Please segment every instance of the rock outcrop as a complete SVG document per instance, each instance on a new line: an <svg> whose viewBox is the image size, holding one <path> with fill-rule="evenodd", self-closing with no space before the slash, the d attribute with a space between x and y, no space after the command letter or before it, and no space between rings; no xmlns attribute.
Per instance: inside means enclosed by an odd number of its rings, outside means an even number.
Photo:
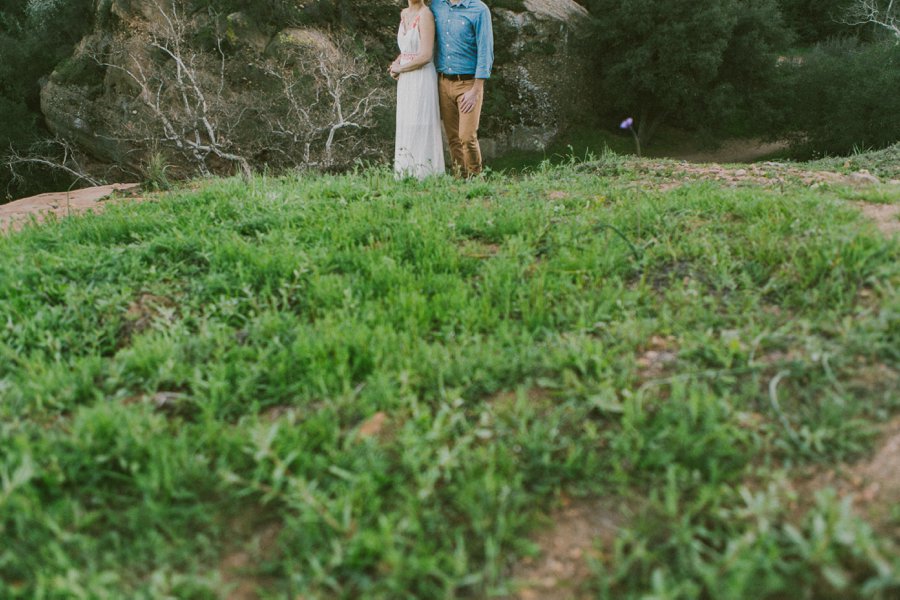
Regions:
<svg viewBox="0 0 900 600"><path fill-rule="evenodd" d="M327 14L325 3L290 4L296 18L286 23L280 18L263 19L250 1L246 10L218 16L209 7L188 12L187 4L162 3L133 0L99 1L95 28L42 86L42 110L51 129L75 140L96 158L138 169L152 148L160 145L150 140L166 127L156 113L169 110L176 114L166 133L171 162L196 162L201 171L225 169L245 158L250 164L340 166L355 152L369 156L389 153L393 127L393 85L383 68L393 58L398 10L396 3L379 0L363 4L327 4L340 9ZM572 0L527 0L510 8L492 8L496 58L494 75L487 87L482 130L485 153L489 158L513 149L539 149L549 143L574 114L589 109L588 64L578 53L578 42L588 20L587 11ZM343 91L345 101L369 102L366 115L354 114L358 122L339 123L329 99L325 69L351 69L353 86ZM159 75L167 70L174 77L193 77L196 87L217 93L187 98ZM172 57L172 35L180 35L182 57ZM194 126L214 118L216 131ZM209 114L197 116L202 101L214 106L202 106Z"/></svg>
<svg viewBox="0 0 900 600"><path fill-rule="evenodd" d="M539 150L544 148L574 116L590 109L590 63L578 52L580 38L586 31L589 16L586 9L572 0L525 0L521 11L500 8L492 10L496 41L495 46L497 61L494 78L486 94L486 154L500 155L511 150Z"/></svg>

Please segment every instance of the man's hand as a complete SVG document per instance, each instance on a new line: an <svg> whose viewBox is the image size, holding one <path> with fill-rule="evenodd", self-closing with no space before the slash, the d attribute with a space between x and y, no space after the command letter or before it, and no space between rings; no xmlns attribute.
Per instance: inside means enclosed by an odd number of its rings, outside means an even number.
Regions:
<svg viewBox="0 0 900 600"><path fill-rule="evenodd" d="M460 102L460 109L462 113L467 114L473 111L480 99L482 91L480 86L476 85L468 91L462 95Z"/></svg>

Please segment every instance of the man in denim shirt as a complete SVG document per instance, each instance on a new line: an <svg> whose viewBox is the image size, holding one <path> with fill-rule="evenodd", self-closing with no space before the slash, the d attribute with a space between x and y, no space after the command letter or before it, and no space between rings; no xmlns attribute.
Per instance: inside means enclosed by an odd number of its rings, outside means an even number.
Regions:
<svg viewBox="0 0 900 600"><path fill-rule="evenodd" d="M438 72L440 111L449 144L453 169L458 176L467 177L479 174L482 169L482 159L477 134L483 98L484 81L490 77L493 61L493 35L489 8L480 0L433 0L431 6L435 21L436 36L435 51L435 64Z"/></svg>

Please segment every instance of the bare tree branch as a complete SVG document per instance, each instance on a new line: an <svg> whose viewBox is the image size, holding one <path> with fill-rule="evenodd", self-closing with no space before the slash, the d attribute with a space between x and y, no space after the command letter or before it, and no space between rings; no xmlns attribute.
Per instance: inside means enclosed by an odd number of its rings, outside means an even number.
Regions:
<svg viewBox="0 0 900 600"><path fill-rule="evenodd" d="M79 152L70 142L60 137L35 143L24 153L11 147L9 152L2 160L2 164L11 174L11 183L25 183L25 176L21 171L30 167L39 167L65 173L76 181L83 181L92 186L97 186L105 183L102 179L92 174L84 165Z"/></svg>
<svg viewBox="0 0 900 600"><path fill-rule="evenodd" d="M127 118L107 123L107 130L95 133L98 138L118 142L138 156L145 156L154 149L163 149L171 160L201 175L226 172L236 166L245 178L251 176L251 164L275 167L302 167L332 170L349 166L362 157L384 156L382 141L367 133L374 129L379 111L389 106L386 88L371 83L379 81L363 52L336 36L313 30L301 43L287 36L277 42L276 51L254 56L240 55L240 61L230 56L220 16L211 12L207 21L215 39L198 43L194 30L197 17L188 15L185 0L149 0L158 16L130 38L110 44L102 42L84 49L101 67L118 72L133 90L118 97Z"/></svg>
<svg viewBox="0 0 900 600"><path fill-rule="evenodd" d="M309 50L298 49L286 55L281 62L267 61L262 67L265 74L279 85L281 93L275 100L275 106L268 107L266 119L273 135L303 146L303 163L309 166L329 169L350 162L361 153L376 150L367 147L364 136L341 135L344 130L362 130L374 127L377 110L387 105L387 94L383 89L371 86L370 82L374 79L371 66L349 48L340 46L329 37L314 56L309 56ZM305 85L295 71L295 64L315 64L312 74L313 85Z"/></svg>
<svg viewBox="0 0 900 600"><path fill-rule="evenodd" d="M130 52L108 58L95 55L95 60L105 67L123 72L138 88L137 98L143 109L131 128L140 132L137 137L153 140L178 152L202 175L208 175L216 170L211 160L216 159L237 165L243 177L249 178L252 174L249 160L232 141L231 130L239 123L242 110L239 102L225 96L226 84L225 55L221 48L221 36L217 40L217 55L191 48L187 17L179 10L177 0L155 0L155 7L161 17L159 25L148 33L147 46L160 52L166 61L149 61Z"/></svg>
<svg viewBox="0 0 900 600"><path fill-rule="evenodd" d="M855 0L854 4L849 8L842 22L851 25L873 25L891 33L900 41L900 4L894 0Z"/></svg>

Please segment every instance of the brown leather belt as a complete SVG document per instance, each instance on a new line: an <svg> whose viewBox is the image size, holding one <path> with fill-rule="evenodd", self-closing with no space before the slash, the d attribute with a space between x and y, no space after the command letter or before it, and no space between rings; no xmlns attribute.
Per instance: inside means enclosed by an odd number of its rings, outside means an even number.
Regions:
<svg viewBox="0 0 900 600"><path fill-rule="evenodd" d="M438 73L441 78L455 81L459 81L470 80L475 78L475 74L454 74Z"/></svg>

